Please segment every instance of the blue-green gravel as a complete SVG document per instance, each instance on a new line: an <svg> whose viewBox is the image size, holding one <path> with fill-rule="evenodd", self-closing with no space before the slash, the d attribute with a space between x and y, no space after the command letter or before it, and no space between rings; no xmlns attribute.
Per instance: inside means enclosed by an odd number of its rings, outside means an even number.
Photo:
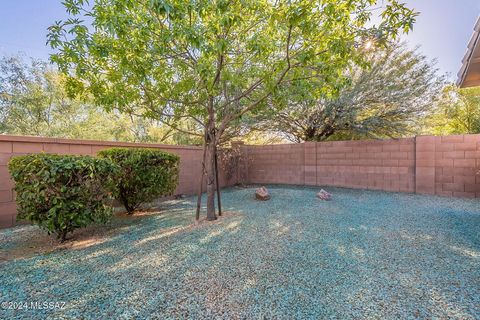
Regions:
<svg viewBox="0 0 480 320"><path fill-rule="evenodd" d="M333 194L333 201L321 201L315 197L320 188L267 186L272 197L270 201L261 202L254 199L254 188L230 188L223 191L223 205L228 214L217 222L192 226L196 201L194 197L162 203L158 214L134 220L105 241L82 249L62 250L29 258L0 263L0 301L5 302L64 302L64 308L33 310L0 310L0 319L144 319L363 319L414 319L437 318L480 319L480 200L475 200L335 188L324 188ZM15 237L17 228L36 228L29 225L0 231L0 237Z"/></svg>

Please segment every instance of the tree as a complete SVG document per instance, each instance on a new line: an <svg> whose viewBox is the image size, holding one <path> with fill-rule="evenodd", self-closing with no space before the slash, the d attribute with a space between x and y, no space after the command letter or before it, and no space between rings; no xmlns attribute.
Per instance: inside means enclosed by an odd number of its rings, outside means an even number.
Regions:
<svg viewBox="0 0 480 320"><path fill-rule="evenodd" d="M28 64L22 56L13 56L0 58L0 104L2 112L0 120L2 133L72 138L89 138L106 139L111 138L107 128L112 129L112 122L102 109L95 107L80 99L70 99L65 89L66 77L52 68L44 61L31 59Z"/></svg>
<svg viewBox="0 0 480 320"><path fill-rule="evenodd" d="M146 119L114 110L107 112L102 108L93 104L89 96L70 98L66 90L66 77L44 61L32 59L28 63L24 57L19 55L0 58L0 133L80 139L90 139L141 142L152 142L192 144L201 144L201 141L191 139L188 135L178 132L151 119ZM179 123L180 127L188 127L189 123Z"/></svg>
<svg viewBox="0 0 480 320"><path fill-rule="evenodd" d="M441 99L427 119L424 126L426 134L444 135L453 134L475 134L480 133L480 87L461 89L454 85L448 85L443 90Z"/></svg>
<svg viewBox="0 0 480 320"><path fill-rule="evenodd" d="M38 60L32 60L30 64L25 63L22 58L13 56L15 57L3 57L0 61L0 98L2 131L12 133L28 133L34 135L42 135L52 130L52 126L53 118L64 118L79 106L66 101L64 91L58 84L61 80L60 76L48 68L47 64Z"/></svg>
<svg viewBox="0 0 480 320"><path fill-rule="evenodd" d="M177 121L186 118L196 122L203 130L189 132L205 140L207 151L206 171L207 177L207 221L216 219L214 199L214 156L216 148L243 117L267 108L270 100L274 100L280 84L302 78L306 70L323 80L325 91L334 90L338 84L337 80L351 63L363 60L358 45L366 39L374 38L379 42L397 36L400 31L409 31L415 20L416 13L397 1L356 0L280 1L257 0L209 1L171 0L125 0L95 1L90 5L84 0L66 0L63 4L72 17L65 21L60 21L51 26L48 42L58 52L51 57L70 77L70 86L78 92L87 91L93 95L97 103L109 109L116 108L159 120L177 129ZM374 26L370 21L374 13L379 13L380 25ZM379 9L372 8L379 2Z"/></svg>
<svg viewBox="0 0 480 320"><path fill-rule="evenodd" d="M342 89L338 96L325 96L315 88L315 84L306 85L298 82L283 89L287 98L287 106L275 114L261 114L259 121L254 121L254 128L261 130L268 127L270 131L278 132L293 142L395 137L399 137L416 132L423 120L438 98L444 81L442 77L438 77L434 62L428 61L426 57L418 53L417 49L411 50L404 45L394 43L385 48L367 53L368 68L355 67L346 74L351 83Z"/></svg>

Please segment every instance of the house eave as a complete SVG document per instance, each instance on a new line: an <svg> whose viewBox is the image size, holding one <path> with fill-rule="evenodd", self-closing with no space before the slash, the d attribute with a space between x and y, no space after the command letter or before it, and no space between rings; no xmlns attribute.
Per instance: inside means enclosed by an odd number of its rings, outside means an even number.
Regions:
<svg viewBox="0 0 480 320"><path fill-rule="evenodd" d="M473 34L467 48L467 51L462 61L462 66L458 74L457 85L462 88L477 86L480 86L480 17L476 23Z"/></svg>

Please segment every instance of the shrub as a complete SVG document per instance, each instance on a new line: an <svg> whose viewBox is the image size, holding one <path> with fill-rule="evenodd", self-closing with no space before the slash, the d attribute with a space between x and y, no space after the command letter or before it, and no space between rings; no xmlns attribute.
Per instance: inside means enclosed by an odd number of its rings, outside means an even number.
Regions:
<svg viewBox="0 0 480 320"><path fill-rule="evenodd" d="M18 214L17 219L26 219L46 230L49 234L56 233L58 238L63 242L67 234L75 229L84 227L93 222L106 222L112 213L112 208L104 203L109 196L109 184L118 168L109 160L83 156L46 154L33 154L22 156L13 157L8 164L8 168L15 183L16 199L18 206Z"/></svg>
<svg viewBox="0 0 480 320"><path fill-rule="evenodd" d="M143 204L163 196L172 195L178 184L179 160L178 156L155 149L141 148L112 148L98 152L100 157L109 159L120 167L121 173L119 177L116 181L116 186L113 190L114 197L123 204L128 214L131 214Z"/></svg>

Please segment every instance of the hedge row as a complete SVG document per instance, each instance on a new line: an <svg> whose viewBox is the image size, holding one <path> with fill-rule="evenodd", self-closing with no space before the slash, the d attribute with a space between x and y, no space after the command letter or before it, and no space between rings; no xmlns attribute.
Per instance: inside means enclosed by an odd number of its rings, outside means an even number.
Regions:
<svg viewBox="0 0 480 320"><path fill-rule="evenodd" d="M99 157L49 154L36 154L13 157L8 164L9 170L15 183L16 200L18 205L18 219L24 219L38 225L49 233L56 233L58 238L64 241L68 233L92 223L106 223L113 213L111 202L113 197L123 204L129 214L133 213L139 206L156 198L173 194L178 182L179 160L178 156L154 149L137 149L113 148L99 153Z"/></svg>

